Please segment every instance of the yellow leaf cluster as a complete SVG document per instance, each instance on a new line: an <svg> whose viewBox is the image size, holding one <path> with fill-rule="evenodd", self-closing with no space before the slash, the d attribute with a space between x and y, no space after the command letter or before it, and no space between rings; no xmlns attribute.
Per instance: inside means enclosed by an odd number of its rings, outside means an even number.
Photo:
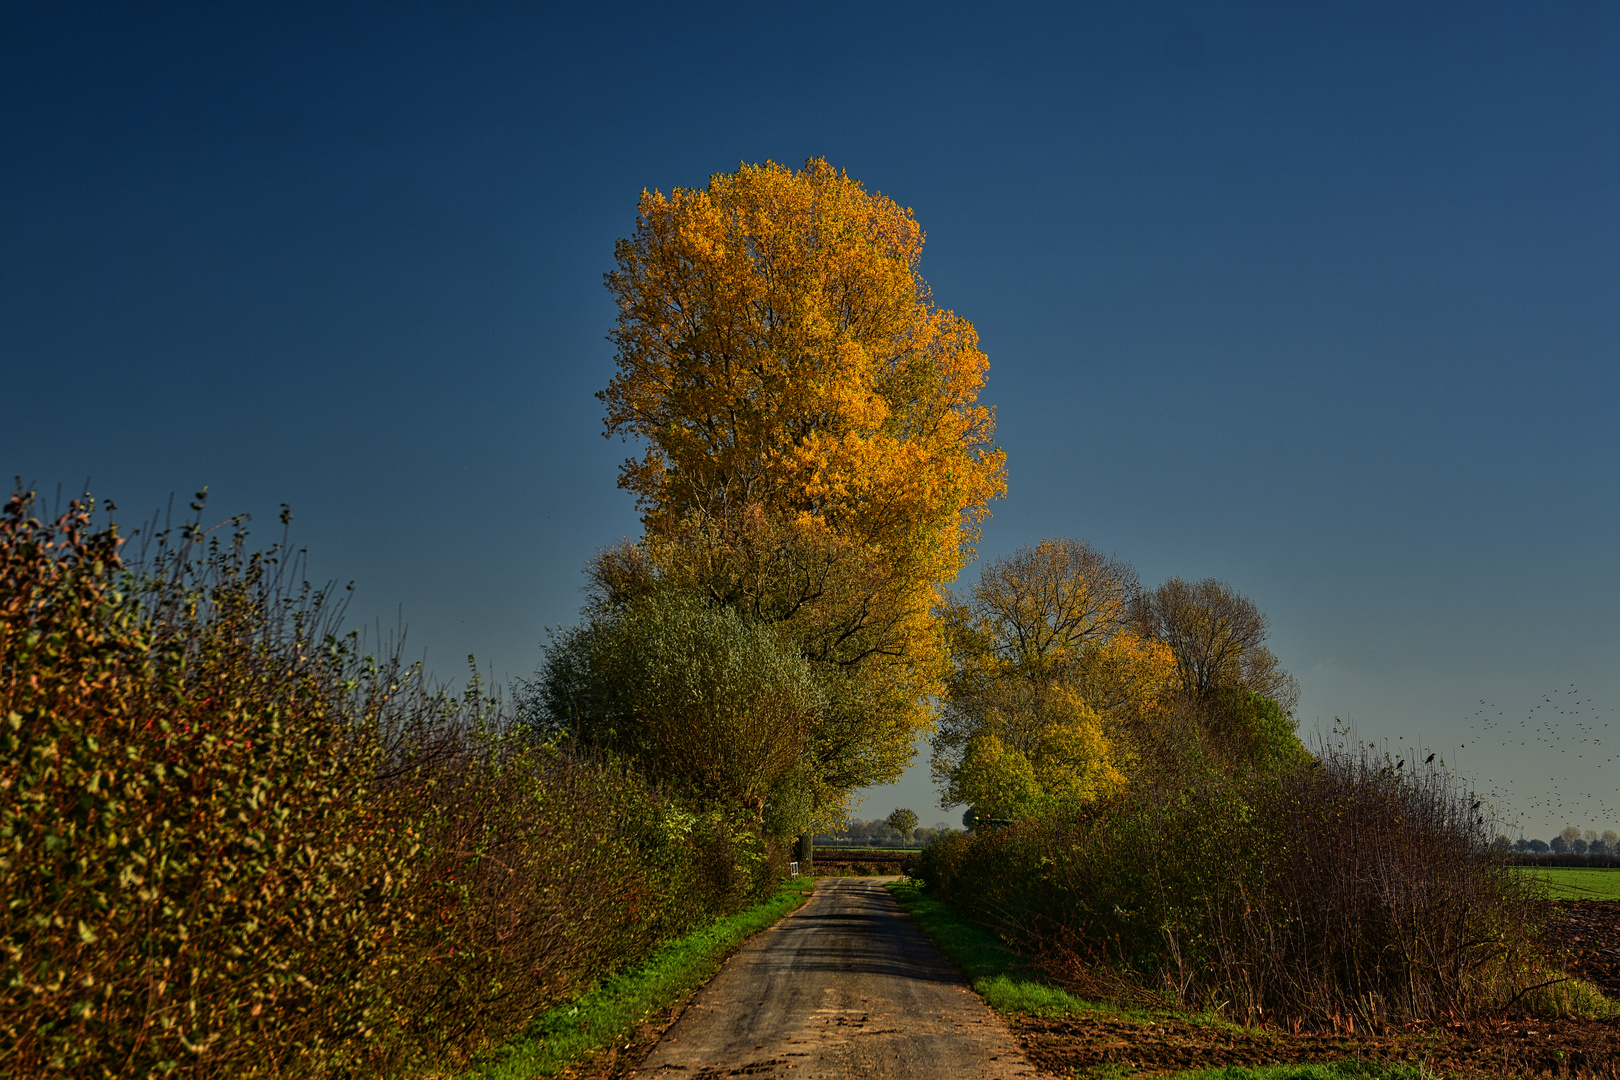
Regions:
<svg viewBox="0 0 1620 1080"><path fill-rule="evenodd" d="M636 234L616 245L617 270L606 277L619 305L617 374L603 394L608 432L642 439L647 452L623 468L620 484L636 493L650 534L673 533L689 515L723 519L756 504L799 525L821 525L916 561L928 581L948 581L967 560L989 500L1004 492L1004 454L993 446L994 413L975 401L989 367L970 322L935 306L917 268L924 236L911 213L816 159L798 173L772 163L714 177L707 189L643 193Z"/></svg>
<svg viewBox="0 0 1620 1080"><path fill-rule="evenodd" d="M1018 789L1025 767L1041 798L1086 803L1123 787L1132 761L1130 730L1152 720L1174 683L1176 664L1170 648L1133 627L1131 603L1140 589L1133 569L1074 540L1045 540L987 565L970 596L947 604L954 669L944 715L935 740L934 771L948 785L952 800L974 803L974 791L983 788L978 797L1004 799L995 791Z"/></svg>

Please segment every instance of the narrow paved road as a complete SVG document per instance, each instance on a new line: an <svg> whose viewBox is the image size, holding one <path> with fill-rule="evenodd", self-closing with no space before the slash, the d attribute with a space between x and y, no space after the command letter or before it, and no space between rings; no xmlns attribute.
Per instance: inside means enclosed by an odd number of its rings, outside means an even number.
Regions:
<svg viewBox="0 0 1620 1080"><path fill-rule="evenodd" d="M1009 1033L874 878L823 879L806 905L743 946L693 999L634 1075L638 1080L762 1076L793 1080L817 1078L1005 1078L1038 1076Z"/></svg>

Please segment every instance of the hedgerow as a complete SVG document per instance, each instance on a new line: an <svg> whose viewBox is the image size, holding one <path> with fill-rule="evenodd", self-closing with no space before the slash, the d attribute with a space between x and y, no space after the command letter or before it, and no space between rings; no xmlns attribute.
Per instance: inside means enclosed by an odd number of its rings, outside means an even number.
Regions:
<svg viewBox="0 0 1620 1080"><path fill-rule="evenodd" d="M404 1067L456 1061L518 1029L530 1016L664 938L746 905L775 877L764 842L720 811L691 812L621 763L511 736L506 709L474 683L459 697L434 689L396 656L373 658L339 628L342 604L301 582L284 545L252 552L242 519L210 533L196 523L147 536L144 554L126 561L117 526L95 524L91 501L75 501L55 521L41 522L30 495L15 495L0 516L0 1025L0 1071L7 1075L164 1076L396 1075Z"/></svg>

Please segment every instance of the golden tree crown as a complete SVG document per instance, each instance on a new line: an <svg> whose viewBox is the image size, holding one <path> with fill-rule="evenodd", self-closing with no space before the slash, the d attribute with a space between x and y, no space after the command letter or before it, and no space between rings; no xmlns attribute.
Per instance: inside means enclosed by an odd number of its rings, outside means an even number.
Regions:
<svg viewBox="0 0 1620 1080"><path fill-rule="evenodd" d="M605 276L618 305L616 376L602 394L607 432L643 441L644 455L624 462L619 483L636 494L650 536L671 535L694 516L704 521L729 520L752 505L805 528L826 528L880 551L921 586L948 581L970 557L987 504L1005 489L1004 454L993 445L994 411L976 402L989 365L970 322L936 306L917 268L924 237L912 213L816 158L798 172L771 162L712 177L707 188L642 193L635 235L616 245L617 270Z"/></svg>

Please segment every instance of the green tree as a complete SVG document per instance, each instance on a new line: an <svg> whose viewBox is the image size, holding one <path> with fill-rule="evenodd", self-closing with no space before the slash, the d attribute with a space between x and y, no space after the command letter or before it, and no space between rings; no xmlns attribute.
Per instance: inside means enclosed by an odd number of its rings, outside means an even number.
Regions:
<svg viewBox="0 0 1620 1080"><path fill-rule="evenodd" d="M1311 760L1297 736L1294 715L1299 696L1298 684L1264 644L1270 623L1255 603L1224 582L1212 578L1192 583L1176 576L1137 597L1133 619L1140 632L1166 646L1174 658L1175 676L1165 704L1170 720L1163 726L1175 739L1160 743L1160 767L1174 769L1215 764L1228 768L1286 770Z"/></svg>
<svg viewBox="0 0 1620 1080"><path fill-rule="evenodd" d="M1015 748L1007 748L995 734L983 734L969 742L959 762L947 773L946 803L965 803L971 806L976 820L986 818L1027 818L1043 806L1043 791L1026 756Z"/></svg>
<svg viewBox="0 0 1620 1080"><path fill-rule="evenodd" d="M1244 765L1267 771L1285 771L1307 764L1312 758L1298 737L1295 722L1284 713L1278 703L1262 694L1239 685L1228 685L1216 689L1207 697L1204 715L1208 736L1223 758L1234 765Z"/></svg>
<svg viewBox="0 0 1620 1080"><path fill-rule="evenodd" d="M910 839L918 824L919 818L915 811L905 808L897 808L886 818L886 823L905 838Z"/></svg>
<svg viewBox="0 0 1620 1080"><path fill-rule="evenodd" d="M805 767L813 730L826 700L805 659L780 647L774 631L691 595L665 589L617 610L599 612L584 624L555 635L535 680L519 695L524 716L541 737L570 735L587 744L634 759L654 779L675 785L704 799L745 809L759 825L782 836L806 827L817 799L815 776Z"/></svg>

